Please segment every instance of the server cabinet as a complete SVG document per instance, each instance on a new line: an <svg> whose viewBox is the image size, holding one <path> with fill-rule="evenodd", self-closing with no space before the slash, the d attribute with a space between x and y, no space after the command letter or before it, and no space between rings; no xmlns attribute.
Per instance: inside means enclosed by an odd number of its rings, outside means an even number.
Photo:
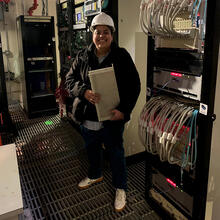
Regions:
<svg viewBox="0 0 220 220"><path fill-rule="evenodd" d="M54 18L49 16L39 17L35 16L21 16L17 18L17 25L19 45L19 54L21 70L21 83L22 89L21 100L21 104L24 109L27 113L29 117L33 117L41 114L54 113L58 112L55 96L55 92L57 85L56 57L55 46Z"/></svg>
<svg viewBox="0 0 220 220"><path fill-rule="evenodd" d="M146 198L152 206L162 213L164 219L190 220L189 219L201 220L205 219L205 212L210 156L210 152L212 145L211 141L213 122L216 117L214 110L216 82L220 34L219 21L219 14L220 6L219 1L204 0L202 1L190 1L184 6L185 10L178 17L175 23L181 26L169 25L168 29L161 27L161 29L151 29L154 36L148 35L147 97L147 102L152 100L156 97L162 96L166 97L166 103L161 107L163 101L150 102L152 105L147 107L145 118L141 118L142 134L142 141L146 143ZM194 126L189 125L193 120L194 114L184 121L179 119L171 112L175 105L190 107L197 116L196 122ZM190 6L195 8L190 16L184 16L189 12ZM194 24L187 31L188 20ZM173 106L170 109L168 105L171 98ZM196 35L193 39L190 35L181 36L189 33ZM181 131L186 131L185 136L181 134ZM175 6L179 11L182 9ZM168 8L174 6L169 4ZM191 32L194 27L195 32ZM181 114L176 111L176 115ZM166 4L163 9L166 10ZM160 32L159 36L156 33Z"/></svg>

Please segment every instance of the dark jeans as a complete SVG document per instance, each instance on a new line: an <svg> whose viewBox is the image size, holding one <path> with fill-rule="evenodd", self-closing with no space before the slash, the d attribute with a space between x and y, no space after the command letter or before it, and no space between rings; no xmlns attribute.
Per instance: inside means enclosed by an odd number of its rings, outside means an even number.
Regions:
<svg viewBox="0 0 220 220"><path fill-rule="evenodd" d="M123 138L124 124L121 122L115 122L107 121L103 122L104 126L101 130L97 131L90 130L81 125L81 131L85 142L85 146L87 150L88 157L89 163L88 177L92 179L98 178L102 176L103 152L102 144L103 144L109 157L112 174L112 182L114 187L127 190L127 173L125 160L124 153L123 142Z"/></svg>

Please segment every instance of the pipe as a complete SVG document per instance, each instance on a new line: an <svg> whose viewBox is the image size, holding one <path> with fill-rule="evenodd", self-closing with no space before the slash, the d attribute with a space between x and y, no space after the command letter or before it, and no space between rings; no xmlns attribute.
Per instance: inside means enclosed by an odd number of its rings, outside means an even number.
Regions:
<svg viewBox="0 0 220 220"><path fill-rule="evenodd" d="M38 3L37 5L37 0L34 0L33 6L29 8L28 12L29 16L32 16L33 11L36 9L37 9Z"/></svg>

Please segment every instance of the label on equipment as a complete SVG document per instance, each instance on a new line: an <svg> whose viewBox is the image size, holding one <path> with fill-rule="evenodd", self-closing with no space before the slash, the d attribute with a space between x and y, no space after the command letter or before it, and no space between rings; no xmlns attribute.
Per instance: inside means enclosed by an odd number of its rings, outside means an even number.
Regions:
<svg viewBox="0 0 220 220"><path fill-rule="evenodd" d="M200 106L199 113L200 113L204 115L207 115L208 113L208 105L201 103L200 102Z"/></svg>

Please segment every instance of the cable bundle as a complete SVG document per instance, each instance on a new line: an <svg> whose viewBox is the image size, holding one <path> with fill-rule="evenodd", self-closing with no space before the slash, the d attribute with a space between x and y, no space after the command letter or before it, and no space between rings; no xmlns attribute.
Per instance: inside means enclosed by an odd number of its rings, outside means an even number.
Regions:
<svg viewBox="0 0 220 220"><path fill-rule="evenodd" d="M189 36L194 37L193 31L199 26L194 25L197 19L196 20L201 4L201 0L146 0L142 0L140 7L139 23L144 33L148 35L149 34L162 36L183 37ZM178 22L176 21L177 16L181 17L182 14L187 14L188 16L187 20L192 20L192 25L181 26L181 28L175 28L174 22ZM185 16L182 17L185 19Z"/></svg>
<svg viewBox="0 0 220 220"><path fill-rule="evenodd" d="M157 154L161 161L167 161L171 164L177 164L185 169L189 164L193 170L196 160L197 153L196 134L196 118L199 110L196 110L192 107L182 103L176 101L170 98L162 96L158 96L156 97L152 97L145 105L140 115L139 120L139 136L142 143L145 147L148 152L155 155Z"/></svg>

